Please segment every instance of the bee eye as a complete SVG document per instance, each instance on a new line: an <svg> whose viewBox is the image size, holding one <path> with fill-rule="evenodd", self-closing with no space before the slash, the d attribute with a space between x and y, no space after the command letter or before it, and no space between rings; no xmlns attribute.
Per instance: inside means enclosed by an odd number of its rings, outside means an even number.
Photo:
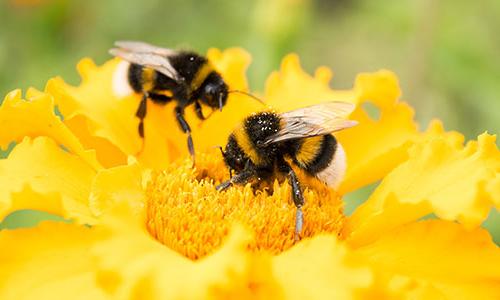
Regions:
<svg viewBox="0 0 500 300"><path fill-rule="evenodd" d="M217 89L212 84L208 84L205 88L205 92L207 95L214 96L217 94Z"/></svg>

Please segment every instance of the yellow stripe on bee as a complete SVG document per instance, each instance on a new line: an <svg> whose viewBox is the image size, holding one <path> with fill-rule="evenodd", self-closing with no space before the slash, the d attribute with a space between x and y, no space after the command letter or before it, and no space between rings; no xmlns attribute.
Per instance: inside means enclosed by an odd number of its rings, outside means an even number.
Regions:
<svg viewBox="0 0 500 300"><path fill-rule="evenodd" d="M154 82L155 70L152 70L154 69L144 67L142 70L142 86L144 91L151 91L154 87Z"/></svg>
<svg viewBox="0 0 500 300"><path fill-rule="evenodd" d="M322 136L316 136L318 137L305 138L299 149L295 155L298 162L302 165L308 165L314 161L319 154L319 151L321 151L322 141L324 137Z"/></svg>
<svg viewBox="0 0 500 300"><path fill-rule="evenodd" d="M261 157L257 152L244 127L245 126L240 126L234 131L234 135L237 143L242 149L245 154L249 156L253 163L257 165L261 164L263 160L262 159Z"/></svg>
<svg viewBox="0 0 500 300"><path fill-rule="evenodd" d="M199 68L191 83L191 90L194 91L198 89L203 83L204 81L207 77L214 69L212 65L208 62L206 62Z"/></svg>

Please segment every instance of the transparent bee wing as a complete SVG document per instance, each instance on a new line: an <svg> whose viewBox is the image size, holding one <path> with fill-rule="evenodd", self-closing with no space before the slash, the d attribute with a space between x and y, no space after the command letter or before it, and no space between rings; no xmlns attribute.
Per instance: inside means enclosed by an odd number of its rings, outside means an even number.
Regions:
<svg viewBox="0 0 500 300"><path fill-rule="evenodd" d="M352 120L347 120L347 118L354 109L355 105L351 103L341 102L329 102L307 107L280 114L281 118L284 123L281 130L267 139L263 144L268 144L286 140L311 137L328 134L354 126L359 122Z"/></svg>
<svg viewBox="0 0 500 300"><path fill-rule="evenodd" d="M132 52L122 49L117 48L113 48L108 51L111 55L119 57L129 62L151 68L177 81L183 81L183 79L178 73L167 58L163 56L157 54L144 52Z"/></svg>
<svg viewBox="0 0 500 300"><path fill-rule="evenodd" d="M130 52L138 52L151 53L167 57L175 55L177 51L170 49L160 47L150 44L144 42L136 41L116 41L115 46Z"/></svg>

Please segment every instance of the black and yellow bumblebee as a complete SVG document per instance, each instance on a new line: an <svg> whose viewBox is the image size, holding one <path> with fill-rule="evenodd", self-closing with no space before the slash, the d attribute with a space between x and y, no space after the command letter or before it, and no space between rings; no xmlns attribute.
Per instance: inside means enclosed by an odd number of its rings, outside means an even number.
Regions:
<svg viewBox="0 0 500 300"><path fill-rule="evenodd" d="M229 169L231 178L217 186L217 190L225 190L233 184L244 184L255 179L268 179L278 172L285 174L292 189L292 199L297 209L296 214L295 234L296 240L302 230L303 222L303 214L301 209L304 204L304 199L298 178L291 166L290 162L310 175L318 178L329 186L336 187L344 175L346 167L345 153L342 147L331 133L354 126L358 123L353 120L347 120L347 116L356 108L354 104L342 102L328 102L283 113L278 113L271 111L266 111L253 114L248 117L230 134L225 150L221 149L225 163ZM231 176L234 170L236 176Z"/></svg>
<svg viewBox="0 0 500 300"><path fill-rule="evenodd" d="M191 129L184 116L185 107L194 104L196 114L199 119L204 119L201 102L212 108L221 110L226 103L229 91L226 83L207 58L190 51L179 51L163 48L142 42L134 41L117 41L114 48L109 50L110 54L122 58L125 62L119 66L113 80L113 87L118 94L124 94L123 90L131 89L142 96L136 115L139 119L138 132L141 138L144 138L144 119L147 113L147 100L150 99L159 104L165 104L173 100L176 100L175 116L183 132L187 134L187 143L189 151L194 160L194 147L191 135Z"/></svg>

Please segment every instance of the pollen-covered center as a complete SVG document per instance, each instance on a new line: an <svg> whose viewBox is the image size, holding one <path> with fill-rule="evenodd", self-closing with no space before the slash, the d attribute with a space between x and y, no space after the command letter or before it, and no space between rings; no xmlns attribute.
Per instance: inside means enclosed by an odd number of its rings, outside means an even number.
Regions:
<svg viewBox="0 0 500 300"><path fill-rule="evenodd" d="M223 163L220 153L197 154L196 168L191 168L191 161L187 160L173 164L166 170L154 173L147 189L147 198L146 205L148 230L158 241L192 259L197 259L210 253L219 247L225 238L232 224L237 223L243 224L254 231L255 237L251 248L257 250L266 250L275 254L287 249L294 244L294 229L296 209L291 198L291 190L286 180L277 180L257 189L249 185L243 186L234 186L223 192L216 191L215 186L222 181L228 179L229 173ZM302 185L305 201L304 210L304 225L301 238L309 237L321 232L340 233L344 220L342 201L336 193L315 179L310 178L297 171Z"/></svg>

